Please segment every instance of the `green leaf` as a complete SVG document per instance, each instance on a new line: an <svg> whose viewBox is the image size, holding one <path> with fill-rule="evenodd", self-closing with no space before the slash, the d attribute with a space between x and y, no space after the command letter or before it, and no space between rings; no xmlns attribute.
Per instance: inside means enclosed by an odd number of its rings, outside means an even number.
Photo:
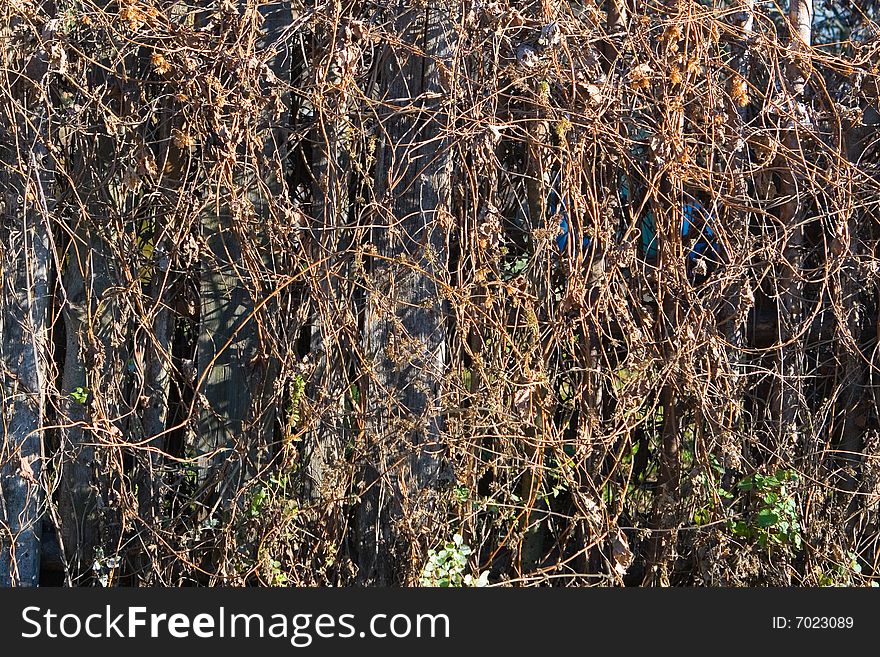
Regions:
<svg viewBox="0 0 880 657"><path fill-rule="evenodd" d="M738 521L731 524L731 529L735 535L746 537L748 537L751 535L751 531L747 523L742 521Z"/></svg>
<svg viewBox="0 0 880 657"><path fill-rule="evenodd" d="M87 402L89 392L88 388L81 387L77 387L70 393L70 397L76 402L83 405Z"/></svg>
<svg viewBox="0 0 880 657"><path fill-rule="evenodd" d="M776 525L779 521L779 517L772 509L762 509L759 513L757 523L759 528L767 528Z"/></svg>

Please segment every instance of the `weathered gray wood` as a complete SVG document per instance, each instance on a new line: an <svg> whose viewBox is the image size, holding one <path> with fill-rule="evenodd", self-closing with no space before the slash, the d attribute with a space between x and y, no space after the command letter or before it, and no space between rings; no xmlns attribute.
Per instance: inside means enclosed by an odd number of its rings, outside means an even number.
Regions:
<svg viewBox="0 0 880 657"><path fill-rule="evenodd" d="M802 327L805 316L803 297L804 227L803 208L799 193L798 178L795 169L801 148L797 129L793 127L786 136L784 142L791 159L782 176L779 193L784 202L780 208L780 221L785 232L784 256L778 277L780 323L776 390L773 411L775 428L781 448L798 444L803 424L798 420L804 420L803 377L804 362L803 343L798 334ZM812 22L814 11L812 0L791 0L789 15L794 50L798 51L810 46L812 38ZM801 120L797 103L802 103L807 80L796 60L787 65L786 73L791 112L795 121Z"/></svg>
<svg viewBox="0 0 880 657"><path fill-rule="evenodd" d="M0 295L0 409L2 441L0 448L0 586L35 586L39 585L41 520L43 512L44 492L41 482L48 354L47 316L50 297L48 287L51 260L48 207L52 184L52 167L41 130L45 128L46 114L37 109L36 132L27 126L35 117L24 117L5 103L0 112L14 119L18 127L17 140L5 130L0 130L5 165L0 176L0 188L5 208L0 235L0 269L2 276Z"/></svg>
<svg viewBox="0 0 880 657"><path fill-rule="evenodd" d="M746 320L753 304L749 300L749 295L743 293L743 284L750 286L748 266L728 273L730 282L716 315L727 344L724 351L729 369L729 377L726 382L727 398L730 402L728 407L717 409L713 430L721 441L720 450L730 466L737 466L742 446L734 435L739 424L742 411L742 377L746 363L743 349L746 339ZM736 198L742 199L742 205L729 208L725 228L728 242L735 248L744 248L749 238L749 213L745 210L748 191L749 150L746 127L750 117L750 109L745 97L734 104L739 121L738 125L739 141L734 157L733 172ZM753 37L755 0L743 0L738 4L742 11L739 23L739 39L733 43L735 84L748 85L751 68L751 41ZM713 226L713 230L719 230L719 226Z"/></svg>
<svg viewBox="0 0 880 657"><path fill-rule="evenodd" d="M311 348L315 361L309 391L320 419L306 440L306 498L312 503L320 503L328 488L330 472L342 456L348 429L345 422L347 397L350 393L351 383L348 369L351 363L353 342L356 336L355 311L351 306L353 294L347 252L351 239L345 227L349 204L350 164L348 150L347 98L337 92L330 97L331 101L316 109L312 168L314 174L312 244L314 261L318 267L314 286L311 292L315 314ZM327 44L331 61L346 37L337 33L337 43ZM329 65L328 78L336 74Z"/></svg>
<svg viewBox="0 0 880 657"><path fill-rule="evenodd" d="M391 546L383 543L389 533L390 514L383 519L382 512L409 514L423 492L437 485L441 472L443 445L443 419L440 411L446 342L444 307L439 281L444 280L448 256L442 220L450 205L450 155L446 147L445 87L441 73L451 60L454 32L449 9L444 2L418 6L408 2L395 2L396 33L419 50L388 48L380 82L386 108L381 118L385 137L377 167L377 195L391 210L387 216L376 216L372 239L377 254L372 263L371 277L374 288L366 313L366 350L372 366L368 398L369 436L383 436L383 445L368 445L370 452L379 454L374 474L378 482L366 492L360 522L360 581L388 585L398 574L393 572L410 557L392 554Z"/></svg>
<svg viewBox="0 0 880 657"><path fill-rule="evenodd" d="M100 533L99 498L95 491L100 483L96 478L96 447L99 443L99 433L117 427L121 415L122 401L119 386L126 360L124 348L114 339L114 332L119 330L120 318L118 306L111 297L111 290L120 283L113 270L114 255L108 242L100 234L98 217L106 216L109 198L105 197L99 180L82 180L78 190L93 211L90 217L81 217L73 227L73 237L67 253L63 282L65 302L62 307L66 336L66 348L61 380L59 405L62 415L58 435L64 456L58 492L62 539L71 576L75 578L91 573ZM105 162L99 152L93 161ZM97 407L92 403L95 398L102 400Z"/></svg>
<svg viewBox="0 0 880 657"><path fill-rule="evenodd" d="M11 40L3 43L9 46L0 75L4 92L0 97L0 201L2 208L0 231L0 436L0 586L37 586L39 582L42 518L44 511L43 444L50 341L48 334L49 284L52 256L49 216L54 204L54 160L48 149L51 103L45 91L52 74L48 66L46 50L40 47L38 37L46 44L56 37L49 25L40 35L33 33L17 45ZM30 30L16 17L11 24L0 25L0 36L8 29L21 29L22 37Z"/></svg>
<svg viewBox="0 0 880 657"><path fill-rule="evenodd" d="M200 324L197 351L197 420L191 445L198 460L199 479L205 483L220 466L224 467L222 488L235 491L242 472L240 455L235 454L234 447L246 445L256 451L269 443L272 427L272 410L261 407L278 366L259 357L259 332L253 313L262 300L253 292L260 285L250 277L241 239L246 239L251 249L266 250L264 227L273 199L282 190L271 163L284 158L282 136L276 127L283 123L283 117L268 121L261 166L256 161L237 165L234 191L222 185L214 188L221 196L209 204L202 213L202 238L204 246L201 264L200 303ZM291 1L263 3L259 7L262 23L255 47L256 56L263 58L274 76L284 85L290 78L291 54L284 46L285 32L292 24ZM236 216L232 208L240 204L237 195L244 195L253 210L253 217ZM243 229L245 218L249 223L242 236L237 232ZM241 2L242 12L247 3Z"/></svg>

